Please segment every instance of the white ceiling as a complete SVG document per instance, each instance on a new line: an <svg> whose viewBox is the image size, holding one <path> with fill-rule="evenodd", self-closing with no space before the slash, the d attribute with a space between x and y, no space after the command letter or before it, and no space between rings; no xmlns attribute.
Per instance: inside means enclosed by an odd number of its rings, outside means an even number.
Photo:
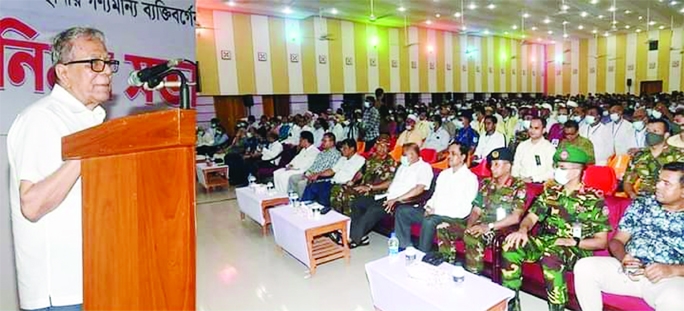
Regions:
<svg viewBox="0 0 684 311"><path fill-rule="evenodd" d="M409 25L419 25L423 27L459 32L462 26L461 17L456 17L454 13L460 13L463 2L463 19L468 33L478 35L494 34L507 37L520 38L524 35L526 39L546 42L563 39L564 27L568 38L588 38L597 35L634 32L638 29L642 31L646 30L650 12L651 30L661 27L670 28L672 22L675 28L684 24L684 0L521 0L348 0L344 1L327 0L197 0L197 8L215 9L300 19L304 19L321 13L324 17L328 17L394 27L404 27L404 16ZM371 2L373 2L374 14L377 18L374 22L370 22ZM286 7L291 9L290 13L283 13ZM398 11L399 6L405 8L404 12ZM613 29L613 13L616 23ZM529 14L527 18L522 17L524 13ZM609 9L615 5L614 12ZM582 12L586 12L586 16L582 17ZM525 33L521 32L524 24ZM471 9L472 4L477 8Z"/></svg>

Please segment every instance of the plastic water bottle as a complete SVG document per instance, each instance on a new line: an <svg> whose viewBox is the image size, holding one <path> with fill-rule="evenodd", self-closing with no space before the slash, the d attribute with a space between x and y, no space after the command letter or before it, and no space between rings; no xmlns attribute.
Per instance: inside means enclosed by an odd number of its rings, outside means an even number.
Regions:
<svg viewBox="0 0 684 311"><path fill-rule="evenodd" d="M255 183L256 179L251 173L250 173L248 177L249 186L253 187Z"/></svg>
<svg viewBox="0 0 684 311"><path fill-rule="evenodd" d="M399 249L399 242L397 237L396 236L395 232L392 232L391 235L390 239L388 241L389 256L390 258L394 258L398 257Z"/></svg>

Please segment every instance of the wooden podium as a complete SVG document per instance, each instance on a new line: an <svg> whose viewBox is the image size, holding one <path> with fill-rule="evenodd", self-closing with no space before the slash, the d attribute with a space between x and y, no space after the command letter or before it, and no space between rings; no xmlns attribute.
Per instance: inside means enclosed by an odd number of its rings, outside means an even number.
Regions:
<svg viewBox="0 0 684 311"><path fill-rule="evenodd" d="M81 169L83 204L82 220L83 232L83 272L84 310L196 310L196 288L195 147L196 111L174 109L131 116L113 120L63 138L62 153L64 159L81 159Z"/></svg>

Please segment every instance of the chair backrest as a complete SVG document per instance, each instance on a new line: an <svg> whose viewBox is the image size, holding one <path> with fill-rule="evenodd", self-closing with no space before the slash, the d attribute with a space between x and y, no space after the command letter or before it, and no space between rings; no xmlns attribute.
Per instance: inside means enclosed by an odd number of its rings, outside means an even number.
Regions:
<svg viewBox="0 0 684 311"><path fill-rule="evenodd" d="M620 155L614 155L609 158L607 166L611 167L614 171L617 179L622 180L625 172L628 166L631 159L631 156L627 154L622 154Z"/></svg>
<svg viewBox="0 0 684 311"><path fill-rule="evenodd" d="M397 145L390 153L390 155L395 161L399 162L403 153L403 146L401 146Z"/></svg>
<svg viewBox="0 0 684 311"><path fill-rule="evenodd" d="M615 172L612 167L604 166L596 166L592 165L587 167L584 172L583 178L583 182L586 186L594 188L603 191L605 195L612 195L615 191L617 187L618 183Z"/></svg>
<svg viewBox="0 0 684 311"><path fill-rule="evenodd" d="M420 151L420 155L423 160L424 161L428 163L433 163L436 161L437 157L437 151L434 149L423 149Z"/></svg>
<svg viewBox="0 0 684 311"><path fill-rule="evenodd" d="M358 141L356 142L357 146L357 152L361 152L359 153L365 152L365 145L366 143L362 141Z"/></svg>
<svg viewBox="0 0 684 311"><path fill-rule="evenodd" d="M280 163L279 161L279 166L283 167L288 164L293 160L297 153L297 149L295 146L291 145L283 145L283 150L281 156Z"/></svg>
<svg viewBox="0 0 684 311"><path fill-rule="evenodd" d="M440 171L448 168L449 166L449 159L448 157L443 160L439 162L434 163L431 165L433 169L434 170L438 170Z"/></svg>
<svg viewBox="0 0 684 311"><path fill-rule="evenodd" d="M471 169L471 173L472 172L476 175L481 178L489 177L491 176L491 172L489 168L488 167L486 159L483 159L478 165L472 168Z"/></svg>

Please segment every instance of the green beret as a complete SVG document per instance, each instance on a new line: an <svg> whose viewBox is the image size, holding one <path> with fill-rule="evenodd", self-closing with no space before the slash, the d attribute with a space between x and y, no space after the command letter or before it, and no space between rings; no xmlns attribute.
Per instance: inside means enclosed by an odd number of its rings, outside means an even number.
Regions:
<svg viewBox="0 0 684 311"><path fill-rule="evenodd" d="M567 145L562 148L560 148L557 150L553 158L555 163L562 162L574 163L583 164L587 164L589 161L589 156L581 149L575 146L571 145Z"/></svg>

